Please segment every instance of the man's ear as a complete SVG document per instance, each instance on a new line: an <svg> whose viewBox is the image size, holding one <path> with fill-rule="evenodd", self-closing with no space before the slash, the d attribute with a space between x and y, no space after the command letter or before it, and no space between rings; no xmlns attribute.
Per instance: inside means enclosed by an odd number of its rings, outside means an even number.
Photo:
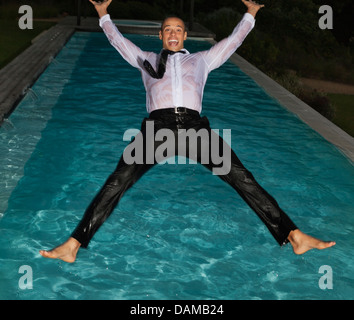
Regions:
<svg viewBox="0 0 354 320"><path fill-rule="evenodd" d="M159 39L162 40L162 33L163 32L159 31Z"/></svg>
<svg viewBox="0 0 354 320"><path fill-rule="evenodd" d="M185 30L184 36L184 40L188 39L187 38L187 32Z"/></svg>

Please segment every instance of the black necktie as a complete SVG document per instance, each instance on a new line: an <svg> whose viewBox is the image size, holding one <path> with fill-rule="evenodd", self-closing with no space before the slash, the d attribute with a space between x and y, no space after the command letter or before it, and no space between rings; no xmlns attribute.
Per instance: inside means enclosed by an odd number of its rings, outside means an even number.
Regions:
<svg viewBox="0 0 354 320"><path fill-rule="evenodd" d="M166 64L168 56L170 53L172 55L178 52L185 54L185 51L172 51L165 49L161 53L158 67L157 72L153 69L152 65L146 60L143 63L146 70L150 75L150 76L154 78L159 79L163 78L164 74L166 70Z"/></svg>

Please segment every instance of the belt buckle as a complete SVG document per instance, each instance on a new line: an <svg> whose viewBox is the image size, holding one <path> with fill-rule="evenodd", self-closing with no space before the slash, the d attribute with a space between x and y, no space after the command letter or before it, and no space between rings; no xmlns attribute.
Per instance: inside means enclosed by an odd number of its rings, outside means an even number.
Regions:
<svg viewBox="0 0 354 320"><path fill-rule="evenodd" d="M176 114L187 114L187 109L183 107L174 107L174 110ZM180 110L183 109L183 111Z"/></svg>

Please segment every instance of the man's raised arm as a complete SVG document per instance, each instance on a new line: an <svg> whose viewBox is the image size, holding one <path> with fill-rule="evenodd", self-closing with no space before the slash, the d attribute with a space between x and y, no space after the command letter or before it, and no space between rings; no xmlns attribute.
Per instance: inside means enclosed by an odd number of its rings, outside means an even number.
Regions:
<svg viewBox="0 0 354 320"><path fill-rule="evenodd" d="M209 72L219 67L229 59L232 54L239 48L249 33L253 28L255 24L255 17L259 9L261 9L265 5L260 5L252 1L241 0L247 8L247 11L244 15L242 19L237 25L230 36L222 40L216 44L210 49L202 53L204 59L208 66Z"/></svg>
<svg viewBox="0 0 354 320"><path fill-rule="evenodd" d="M100 2L89 0L95 7L100 19L99 23L101 28L102 28L112 46L117 50L126 61L134 67L140 69L142 68L142 61L148 58L149 53L142 50L137 46L121 34L114 23L112 21L108 12L108 7L113 0L107 0Z"/></svg>

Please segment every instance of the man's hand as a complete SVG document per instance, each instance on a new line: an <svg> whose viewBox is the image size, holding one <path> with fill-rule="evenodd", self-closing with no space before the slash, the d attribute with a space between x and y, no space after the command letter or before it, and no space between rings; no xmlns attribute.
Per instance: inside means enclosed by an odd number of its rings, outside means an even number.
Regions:
<svg viewBox="0 0 354 320"><path fill-rule="evenodd" d="M254 18L255 17L259 9L263 8L264 6L265 5L261 5L255 2L250 0L251 1L242 0L242 2L246 5L247 9L247 12L251 14Z"/></svg>
<svg viewBox="0 0 354 320"><path fill-rule="evenodd" d="M107 9L110 4L113 1L111 0L104 0L97 2L98 1L89 0L94 6L96 10L97 11L100 18L108 13Z"/></svg>

